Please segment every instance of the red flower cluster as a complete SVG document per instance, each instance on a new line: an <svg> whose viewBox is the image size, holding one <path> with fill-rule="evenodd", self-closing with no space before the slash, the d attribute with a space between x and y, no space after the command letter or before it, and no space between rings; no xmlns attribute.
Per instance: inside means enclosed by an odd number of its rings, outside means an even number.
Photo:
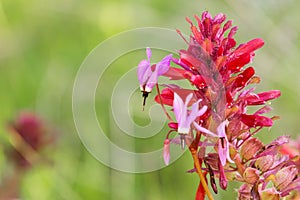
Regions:
<svg viewBox="0 0 300 200"><path fill-rule="evenodd" d="M263 145L261 141L253 136L264 127L271 127L277 116L270 118L263 115L272 109L266 102L279 97L281 93L277 90L256 93L253 85L260 83L260 78L255 75L255 70L250 64L255 55L255 51L264 45L264 41L258 38L237 46L234 36L237 31L237 27L232 27L232 21L226 21L226 16L222 13L212 17L208 12L204 12L201 17L195 16L197 25L187 18L192 32L189 41L182 36L181 32L177 31L187 43L188 47L179 51L179 59L175 58L170 59L180 68L171 66L163 75L173 80L185 79L192 85L194 89L186 89L174 84L166 85L164 89L155 97L155 101L161 104L170 121L169 126L172 131L177 131L180 136L180 143L176 138L171 139L168 132L164 145L164 158L167 165L170 160L169 144L174 143L188 144L194 159L195 169L191 170L198 173L201 180L197 194L198 199L204 198L206 192L211 200L203 174L209 174L211 187L217 193L215 178L219 178L220 188L226 189L228 180L237 180L245 183L240 190L239 199L245 199L249 198L258 199L264 194L268 193L272 190L276 196L287 196L292 189L279 183L279 179L276 174L284 174L291 178L291 184L299 184L295 176L297 169L292 161L280 155L277 148L287 141L285 137L278 139L268 145ZM174 121L170 116L165 106L170 106L175 115ZM256 112L248 113L247 108L251 106L260 106ZM207 146L213 146L216 152L211 154L206 152ZM270 190L265 187L270 181L274 184ZM271 173L275 174L275 177L271 177ZM265 164L265 160L271 161ZM201 107L203 112L199 112Z"/></svg>

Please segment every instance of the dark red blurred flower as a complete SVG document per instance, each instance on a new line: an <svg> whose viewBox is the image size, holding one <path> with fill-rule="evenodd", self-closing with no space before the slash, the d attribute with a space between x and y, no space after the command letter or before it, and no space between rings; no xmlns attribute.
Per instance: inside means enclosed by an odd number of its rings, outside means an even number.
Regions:
<svg viewBox="0 0 300 200"><path fill-rule="evenodd" d="M53 136L50 136L48 128L44 121L34 113L26 112L22 112L17 116L15 120L8 125L10 137L11 142L14 148L9 149L8 152L9 159L10 159L15 163L17 167L26 168L31 166L35 162L39 159L39 152L48 144L53 140Z"/></svg>

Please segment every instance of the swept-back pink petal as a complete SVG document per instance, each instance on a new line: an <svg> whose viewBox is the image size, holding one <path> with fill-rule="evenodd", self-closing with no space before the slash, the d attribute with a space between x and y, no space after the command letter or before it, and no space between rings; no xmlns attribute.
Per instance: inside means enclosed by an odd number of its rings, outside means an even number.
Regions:
<svg viewBox="0 0 300 200"><path fill-rule="evenodd" d="M164 74L169 70L170 66L171 58L172 58L172 54L165 56L161 61L156 64L157 75L160 76Z"/></svg>
<svg viewBox="0 0 300 200"><path fill-rule="evenodd" d="M210 136L213 137L218 137L218 135L205 128L201 126L195 122L193 122L193 124L198 131L205 133Z"/></svg>
<svg viewBox="0 0 300 200"><path fill-rule="evenodd" d="M175 117L179 125L180 122L181 124L181 119L182 117L186 117L187 116L182 116L182 112L183 113L185 108L184 105L183 101L182 100L178 94L176 93L174 93L174 95L173 108Z"/></svg>
<svg viewBox="0 0 300 200"><path fill-rule="evenodd" d="M232 163L233 163L232 159L230 158L229 151L229 143L227 137L225 127L226 129L226 121L223 121L217 128L217 132L218 136L220 139L218 141L218 152L219 156L222 166L225 166L227 160Z"/></svg>

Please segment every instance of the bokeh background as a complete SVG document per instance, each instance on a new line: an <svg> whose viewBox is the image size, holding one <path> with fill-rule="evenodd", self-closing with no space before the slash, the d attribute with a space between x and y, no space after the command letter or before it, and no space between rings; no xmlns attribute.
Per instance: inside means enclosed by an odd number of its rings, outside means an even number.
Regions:
<svg viewBox="0 0 300 200"><path fill-rule="evenodd" d="M44 152L43 156L52 161L50 164L41 163L32 167L19 182L21 186L21 198L33 200L50 199L70 199L74 200L89 199L143 199L147 200L170 199L193 199L198 185L198 175L185 173L194 166L189 154L185 154L173 164L161 170L143 174L133 174L116 171L98 162L83 146L76 132L72 114L72 89L76 74L81 64L90 51L102 41L122 31L140 27L161 27L180 30L189 35L189 26L184 19L207 10L214 15L220 12L226 13L229 19L233 19L239 30L236 37L239 44L257 37L263 38L267 44L258 51L253 64L262 81L257 90L262 91L272 89L282 90L282 97L272 102L273 110L272 115L281 115L281 120L277 121L271 130L264 130L257 136L267 143L281 134L289 134L296 138L299 130L300 96L300 70L299 65L300 57L300 2L295 0L254 0L250 1L194 0L190 1L176 0L139 0L102 0L98 1L92 0L81 1L77 0L0 0L0 138L1 142L0 163L1 185L7 176L14 173L8 158L3 152L10 144L6 124L21 111L34 111L48 121L56 129L57 141ZM123 136L110 117L110 87L97 90L97 98L102 102L96 105L98 119L114 142L122 146L128 140L133 140L137 150L141 152L161 147L163 143L163 135L150 139L136 139ZM105 84L112 87L126 71L138 64L139 60L144 56L144 52L139 51L114 63L115 67L106 72ZM225 193L221 191L215 199L232 199L237 195L231 183ZM146 125L149 121L148 115L143 116L139 114L134 119L139 125ZM149 98L149 105L153 104L153 98ZM133 103L133 113L137 104ZM113 136L117 131L120 136Z"/></svg>

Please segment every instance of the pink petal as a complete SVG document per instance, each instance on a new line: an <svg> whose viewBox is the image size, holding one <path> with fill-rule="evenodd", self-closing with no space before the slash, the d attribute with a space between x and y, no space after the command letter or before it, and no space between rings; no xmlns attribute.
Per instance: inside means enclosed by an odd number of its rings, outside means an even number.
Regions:
<svg viewBox="0 0 300 200"><path fill-rule="evenodd" d="M149 77L151 73L150 64L147 60L142 60L138 65L137 74L138 72L138 78L140 85L144 85L145 84L147 80L147 75L149 79ZM150 72L149 70L150 68Z"/></svg>
<svg viewBox="0 0 300 200"><path fill-rule="evenodd" d="M181 116L184 108L184 104L182 100L178 94L176 93L174 93L173 107L174 111L175 117L178 123L181 121Z"/></svg>
<svg viewBox="0 0 300 200"><path fill-rule="evenodd" d="M207 134L208 135L212 137L218 137L217 134L216 134L205 128L201 126L195 122L193 122L193 124L197 130Z"/></svg>
<svg viewBox="0 0 300 200"><path fill-rule="evenodd" d="M156 64L156 68L155 70L157 71L157 75L159 76L164 74L169 70L170 66L171 58L172 58L172 54L168 55L161 60L161 61Z"/></svg>
<svg viewBox="0 0 300 200"><path fill-rule="evenodd" d="M150 61L150 59L152 55L151 49L148 47L147 46L146 51L147 56L149 63Z"/></svg>

